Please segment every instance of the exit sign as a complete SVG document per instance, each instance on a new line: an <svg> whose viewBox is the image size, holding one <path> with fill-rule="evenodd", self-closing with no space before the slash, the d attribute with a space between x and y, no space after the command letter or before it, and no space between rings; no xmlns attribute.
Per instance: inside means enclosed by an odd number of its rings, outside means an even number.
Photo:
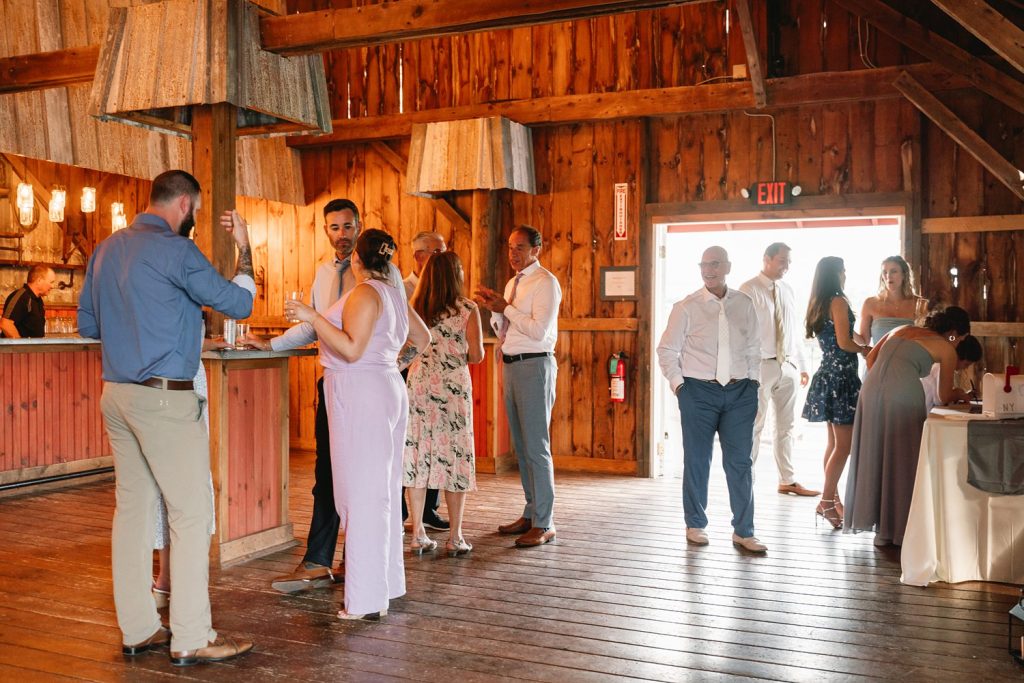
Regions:
<svg viewBox="0 0 1024 683"><path fill-rule="evenodd" d="M771 206L779 206L789 204L793 196L792 187L790 183L783 181L769 181L767 182L756 182L749 189L749 199L756 206L770 207Z"/></svg>

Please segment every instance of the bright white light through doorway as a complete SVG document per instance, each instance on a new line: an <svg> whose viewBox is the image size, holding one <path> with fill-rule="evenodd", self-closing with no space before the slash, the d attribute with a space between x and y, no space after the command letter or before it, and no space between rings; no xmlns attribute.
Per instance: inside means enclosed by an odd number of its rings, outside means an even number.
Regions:
<svg viewBox="0 0 1024 683"><path fill-rule="evenodd" d="M802 321L810 292L815 266L823 256L838 256L844 259L847 274L846 293L859 320L861 307L866 298L877 293L881 261L888 256L901 253L902 216L861 217L793 220L656 224L655 290L653 344L656 348L666 324L672 305L703 286L697 265L705 248L717 244L728 251L732 267L727 284L736 288L760 272L765 248L773 242L782 242L791 247L792 264L784 279L792 286ZM656 354L652 348L652 473L656 476L680 477L682 470L682 443L677 403L660 371ZM823 477L821 470L826 434L823 424L813 425L800 417L805 398L805 388L797 397L794 455L798 478L805 485L819 488ZM772 417L770 413L765 427L755 474L759 481L777 479L772 447ZM816 339L805 340L810 375L816 370L820 357ZM716 444L712 476L721 476L720 455Z"/></svg>

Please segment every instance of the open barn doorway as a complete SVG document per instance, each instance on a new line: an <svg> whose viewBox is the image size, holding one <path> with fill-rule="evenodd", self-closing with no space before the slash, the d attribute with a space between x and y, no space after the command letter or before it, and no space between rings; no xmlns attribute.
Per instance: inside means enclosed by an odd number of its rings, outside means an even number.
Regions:
<svg viewBox="0 0 1024 683"><path fill-rule="evenodd" d="M760 272L765 248L773 242L782 242L791 247L792 264L784 279L792 286L801 320L809 298L815 265L824 256L839 256L844 259L847 273L846 291L858 320L864 299L877 293L880 262L887 256L903 253L903 215L881 215L765 220L761 218L749 220L738 219L655 222L655 293L652 316L652 431L651 474L656 477L681 477L682 468L682 439L677 403L662 375L655 351L673 304L703 286L698 266L703 251L714 244L726 248L733 267L727 281L734 289ZM819 489L823 478L821 461L827 436L824 424L812 424L799 417L806 394L805 387L798 396L794 438L794 462L800 482ZM762 436L761 451L755 470L758 491L776 486L777 473L772 450L773 416L769 413ZM803 339L809 374L816 370L821 356L816 339ZM721 477L720 454L716 445L712 477Z"/></svg>

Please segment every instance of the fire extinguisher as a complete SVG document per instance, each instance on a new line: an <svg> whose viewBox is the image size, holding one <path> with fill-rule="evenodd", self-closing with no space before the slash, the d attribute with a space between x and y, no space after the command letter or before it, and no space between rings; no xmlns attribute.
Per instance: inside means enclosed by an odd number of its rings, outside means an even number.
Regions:
<svg viewBox="0 0 1024 683"><path fill-rule="evenodd" d="M610 355L609 364L609 384L610 398L611 402L621 403L625 401L626 385L626 361L628 357L625 351Z"/></svg>

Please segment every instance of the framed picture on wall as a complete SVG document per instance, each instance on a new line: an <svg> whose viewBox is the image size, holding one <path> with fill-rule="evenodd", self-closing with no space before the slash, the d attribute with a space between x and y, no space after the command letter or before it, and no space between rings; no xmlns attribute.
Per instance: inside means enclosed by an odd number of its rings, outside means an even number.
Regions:
<svg viewBox="0 0 1024 683"><path fill-rule="evenodd" d="M600 270L600 299L608 301L620 301L637 300L637 266L602 266Z"/></svg>

